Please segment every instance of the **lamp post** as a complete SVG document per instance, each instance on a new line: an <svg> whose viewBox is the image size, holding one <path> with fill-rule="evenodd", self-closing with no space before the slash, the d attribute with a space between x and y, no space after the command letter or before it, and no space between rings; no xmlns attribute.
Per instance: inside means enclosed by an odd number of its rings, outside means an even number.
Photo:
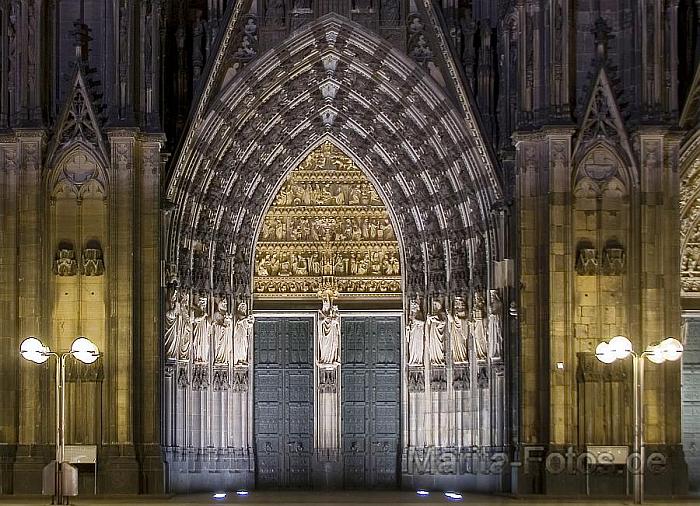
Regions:
<svg viewBox="0 0 700 506"><path fill-rule="evenodd" d="M94 363L100 355L98 347L86 337L79 337L74 340L69 351L63 352L53 352L36 337L29 337L20 344L20 355L27 360L39 364L45 363L52 356L57 358L56 376L56 449L53 504L63 504L64 497L62 487L62 471L61 467L64 459L65 433L65 362L68 356L72 356L81 362L87 364Z"/></svg>
<svg viewBox="0 0 700 506"><path fill-rule="evenodd" d="M644 359L646 358L653 363L660 364L666 361L678 361L683 353L683 345L674 338L670 337L657 344L650 345L641 354L637 354L633 349L631 341L623 336L615 336L608 342L600 342L596 348L596 357L602 362L608 364L624 359L629 356L633 357L633 390L634 432L633 453L639 464L639 469L633 474L634 504L643 504L644 488L644 471L645 463L644 458L643 435L644 428L643 405L644 379Z"/></svg>

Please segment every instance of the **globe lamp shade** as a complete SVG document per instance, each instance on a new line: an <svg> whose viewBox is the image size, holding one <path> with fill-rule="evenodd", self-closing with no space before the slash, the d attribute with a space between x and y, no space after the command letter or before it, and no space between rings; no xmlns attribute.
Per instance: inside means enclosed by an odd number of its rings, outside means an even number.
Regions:
<svg viewBox="0 0 700 506"><path fill-rule="evenodd" d="M20 346L20 354L25 359L40 364L45 362L49 359L48 349L40 340L34 337L29 337L22 342Z"/></svg>
<svg viewBox="0 0 700 506"><path fill-rule="evenodd" d="M86 364L94 363L99 358L99 350L96 344L84 337L79 337L72 343L71 350L71 354L78 360Z"/></svg>
<svg viewBox="0 0 700 506"><path fill-rule="evenodd" d="M607 342L602 342L597 345L596 350L596 357L602 362L608 364L614 362L617 358L615 353Z"/></svg>
<svg viewBox="0 0 700 506"><path fill-rule="evenodd" d="M631 354L632 350L632 344L629 339L624 336L619 335L612 338L609 343L609 348L615 355L616 359L623 359L627 357Z"/></svg>
<svg viewBox="0 0 700 506"><path fill-rule="evenodd" d="M669 337L663 341L658 345L663 356L665 360L670 361L676 361L680 359L683 352L683 346L676 338Z"/></svg>
<svg viewBox="0 0 700 506"><path fill-rule="evenodd" d="M656 364L661 364L666 360L664 354L660 345L649 345L646 350L646 355L648 359L652 362Z"/></svg>

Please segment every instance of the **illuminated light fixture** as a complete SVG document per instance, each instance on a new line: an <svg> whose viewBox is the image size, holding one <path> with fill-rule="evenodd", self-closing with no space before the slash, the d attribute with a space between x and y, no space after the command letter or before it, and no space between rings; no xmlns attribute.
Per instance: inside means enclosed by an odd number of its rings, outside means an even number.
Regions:
<svg viewBox="0 0 700 506"><path fill-rule="evenodd" d="M564 370L564 362L556 362L556 368L559 370Z"/></svg>
<svg viewBox="0 0 700 506"><path fill-rule="evenodd" d="M612 354L614 354L616 359L623 359L628 357L632 352L632 344L629 339L623 336L619 335L612 338L609 342L609 349Z"/></svg>
<svg viewBox="0 0 700 506"><path fill-rule="evenodd" d="M248 496L249 494L250 493L246 490L239 490L235 493L239 496Z"/></svg>
<svg viewBox="0 0 700 506"><path fill-rule="evenodd" d="M444 494L449 500L454 501L460 501L464 498L461 494L454 492L445 492Z"/></svg>
<svg viewBox="0 0 700 506"><path fill-rule="evenodd" d="M608 364L614 362L617 358L615 354L611 348L608 342L602 342L597 345L595 352L597 358L602 362Z"/></svg>
<svg viewBox="0 0 700 506"><path fill-rule="evenodd" d="M668 337L659 344L660 352L666 361L676 361L680 359L682 355L683 351L683 345L676 338Z"/></svg>
<svg viewBox="0 0 700 506"><path fill-rule="evenodd" d="M84 337L79 337L72 343L70 353L78 360L86 364L93 364L99 357L99 350L96 344Z"/></svg>
<svg viewBox="0 0 700 506"><path fill-rule="evenodd" d="M50 350L38 339L34 337L30 337L21 342L20 348L20 353L23 358L29 361L39 364L46 362L49 358L50 354Z"/></svg>
<svg viewBox="0 0 700 506"><path fill-rule="evenodd" d="M633 356L633 419L634 427L632 431L634 435L633 454L638 455L643 455L643 437L644 431L643 408L644 378L644 357L654 364L661 364L667 361L678 361L683 353L683 344L673 337L669 337L658 343L649 345L642 353L635 353L629 339L623 336L615 336L608 342L602 342L597 345L595 352L597 359L607 364ZM635 473L633 477L634 499L634 504L642 504L644 497L644 466L641 466L640 471Z"/></svg>
<svg viewBox="0 0 700 506"><path fill-rule="evenodd" d="M422 497L426 497L430 495L429 491L425 490L417 490L416 493L417 495Z"/></svg>
<svg viewBox="0 0 700 506"><path fill-rule="evenodd" d="M217 493L213 494L213 498L217 500L225 499L227 495L226 493L220 492L221 493Z"/></svg>

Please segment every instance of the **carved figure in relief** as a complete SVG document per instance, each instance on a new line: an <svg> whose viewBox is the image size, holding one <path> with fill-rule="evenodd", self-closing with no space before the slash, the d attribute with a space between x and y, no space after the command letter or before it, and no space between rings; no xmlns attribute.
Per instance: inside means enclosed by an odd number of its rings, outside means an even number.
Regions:
<svg viewBox="0 0 700 506"><path fill-rule="evenodd" d="M406 330L409 352L409 358L408 362L409 366L423 366L425 342L425 322L420 316L420 307L417 300L410 300L409 321Z"/></svg>
<svg viewBox="0 0 700 506"><path fill-rule="evenodd" d="M485 303L483 295L478 291L474 293L474 299L472 313L472 320L470 323L471 329L471 334L473 337L476 356L478 360L482 361L487 359L488 353L488 335L485 320Z"/></svg>
<svg viewBox="0 0 700 506"><path fill-rule="evenodd" d="M82 259L82 271L85 276L98 276L104 274L104 266L101 249L97 248L87 248L83 250Z"/></svg>
<svg viewBox="0 0 700 506"><path fill-rule="evenodd" d="M217 311L214 315L213 319L214 355L214 364L227 364L232 351L233 323L233 319L228 309L228 303L226 298L222 298L217 305Z"/></svg>
<svg viewBox="0 0 700 506"><path fill-rule="evenodd" d="M442 303L437 300L433 300L431 314L427 317L426 329L429 361L433 365L445 365L444 352L445 332L447 321Z"/></svg>
<svg viewBox="0 0 700 506"><path fill-rule="evenodd" d="M466 309L466 305L463 298L457 297L454 302L453 314L448 314L450 326L450 334L452 341L452 351L453 363L458 364L467 363L469 359L468 352L469 324Z"/></svg>
<svg viewBox="0 0 700 506"><path fill-rule="evenodd" d="M502 356L503 341L502 324L502 302L498 290L491 289L490 292L488 324L488 338L492 345L491 354L492 358L501 358Z"/></svg>
<svg viewBox="0 0 700 506"><path fill-rule="evenodd" d="M597 250L594 248L583 248L579 250L576 268L578 275L596 275L598 271L598 263Z"/></svg>
<svg viewBox="0 0 700 506"><path fill-rule="evenodd" d="M180 360L189 360L191 353L193 328L192 327L192 319L190 309L190 296L188 292L183 292L181 296L178 317L178 330L180 338L179 343L179 351L178 355Z"/></svg>
<svg viewBox="0 0 700 506"><path fill-rule="evenodd" d="M318 363L322 366L334 366L339 364L340 324L338 313L338 307L332 304L329 294L324 294L323 299L322 308L319 313L319 331L318 335L319 343L319 354Z"/></svg>
<svg viewBox="0 0 700 506"><path fill-rule="evenodd" d="M55 262L55 271L58 276L74 276L77 272L77 262L75 258L75 251L71 248L66 247L64 248L59 248Z"/></svg>
<svg viewBox="0 0 700 506"><path fill-rule="evenodd" d="M203 295L198 298L197 304L192 309L193 357L195 363L204 363L209 361L210 345L210 332L211 322L207 310L207 297Z"/></svg>
<svg viewBox="0 0 700 506"><path fill-rule="evenodd" d="M246 301L241 301L238 305L236 312L236 316L235 327L233 333L233 353L235 366L247 366L249 362L249 349L252 338L254 321L254 317L248 314L248 307Z"/></svg>
<svg viewBox="0 0 700 506"><path fill-rule="evenodd" d="M165 313L164 320L164 348L166 359L177 359L178 357L180 342L179 342L181 327L180 323L181 313L178 287L174 287L171 292L168 303L169 305L168 309Z"/></svg>

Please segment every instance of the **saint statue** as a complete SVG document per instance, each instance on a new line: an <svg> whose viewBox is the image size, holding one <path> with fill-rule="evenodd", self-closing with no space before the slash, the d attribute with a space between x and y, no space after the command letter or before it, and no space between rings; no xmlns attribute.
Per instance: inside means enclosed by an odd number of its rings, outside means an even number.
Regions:
<svg viewBox="0 0 700 506"><path fill-rule="evenodd" d="M206 310L207 306L207 296L201 295L198 300L198 304L193 307L192 317L193 351L194 362L199 363L208 362L209 358L210 344L209 339L211 322Z"/></svg>
<svg viewBox="0 0 700 506"><path fill-rule="evenodd" d="M180 340L179 341L179 360L189 360L190 358L193 332L191 315L190 310L190 296L188 292L184 292L181 296L178 314L178 323L177 323Z"/></svg>
<svg viewBox="0 0 700 506"><path fill-rule="evenodd" d="M166 359L177 359L179 346L180 328L179 321L181 317L180 312L180 305L178 289L174 287L171 292L168 303L169 307L165 314L164 323L164 346Z"/></svg>
<svg viewBox="0 0 700 506"><path fill-rule="evenodd" d="M232 317L228 310L228 304L225 297L218 301L217 307L217 311L214 315L213 320L214 354L214 364L228 364L232 349L233 324Z"/></svg>
<svg viewBox="0 0 700 506"><path fill-rule="evenodd" d="M319 313L319 356L318 363L322 366L334 366L339 364L340 328L340 323L338 313L338 306L332 305L329 294L325 294L323 299L322 308Z"/></svg>
<svg viewBox="0 0 700 506"><path fill-rule="evenodd" d="M447 322L441 301L435 300L432 303L432 310L427 319L426 329L429 361L433 365L444 365L444 346L445 330Z"/></svg>
<svg viewBox="0 0 700 506"><path fill-rule="evenodd" d="M425 321L419 317L419 305L417 300L410 300L409 321L406 329L409 352L409 366L423 366L424 342Z"/></svg>
<svg viewBox="0 0 700 506"><path fill-rule="evenodd" d="M452 351L453 363L458 364L467 363L469 359L468 352L469 323L467 317L465 301L460 297L456 297L454 303L453 314L449 315L450 330L450 334L452 341Z"/></svg>
<svg viewBox="0 0 700 506"><path fill-rule="evenodd" d="M233 332L233 353L235 366L247 366L249 361L249 349L252 338L253 331L254 317L248 314L248 309L246 301L242 301L237 305L235 326Z"/></svg>
<svg viewBox="0 0 700 506"><path fill-rule="evenodd" d="M502 352L503 339L502 332L502 302L497 290L493 289L490 290L488 324L488 332L489 340L492 346L491 353L492 358L502 358Z"/></svg>
<svg viewBox="0 0 700 506"><path fill-rule="evenodd" d="M484 319L484 309L485 303L482 293L477 291L474 295L471 326L471 333L473 337L477 360L482 361L487 359L488 353L488 338L486 326Z"/></svg>

